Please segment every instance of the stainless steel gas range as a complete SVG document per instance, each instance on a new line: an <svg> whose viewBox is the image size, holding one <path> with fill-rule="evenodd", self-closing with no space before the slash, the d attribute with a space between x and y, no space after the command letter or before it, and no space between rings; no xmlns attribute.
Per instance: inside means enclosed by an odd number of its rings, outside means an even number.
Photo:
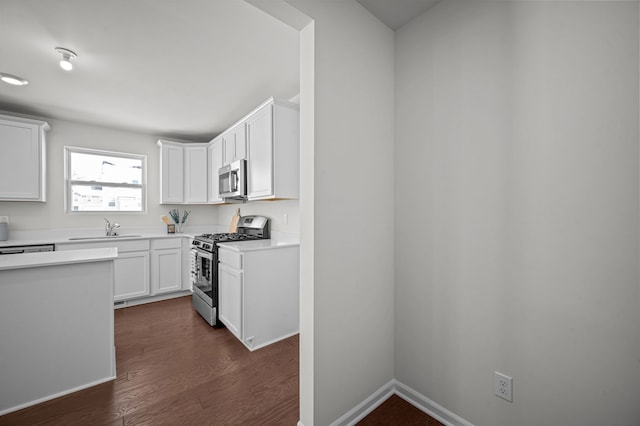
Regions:
<svg viewBox="0 0 640 426"><path fill-rule="evenodd" d="M195 310L213 327L223 326L218 318L218 244L228 242L250 241L270 238L269 219L263 216L244 216L239 219L237 233L227 233L205 234L194 237L191 252L191 279L193 286L192 304Z"/></svg>

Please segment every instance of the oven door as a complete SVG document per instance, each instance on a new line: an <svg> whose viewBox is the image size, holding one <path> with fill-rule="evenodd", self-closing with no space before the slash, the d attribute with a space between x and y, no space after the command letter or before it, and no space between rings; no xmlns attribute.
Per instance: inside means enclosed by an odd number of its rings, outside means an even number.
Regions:
<svg viewBox="0 0 640 426"><path fill-rule="evenodd" d="M194 259L194 263L192 272L193 278L193 290L196 295L211 307L215 307L217 299L216 289L217 285L217 257L216 252L212 253L193 247L192 252Z"/></svg>

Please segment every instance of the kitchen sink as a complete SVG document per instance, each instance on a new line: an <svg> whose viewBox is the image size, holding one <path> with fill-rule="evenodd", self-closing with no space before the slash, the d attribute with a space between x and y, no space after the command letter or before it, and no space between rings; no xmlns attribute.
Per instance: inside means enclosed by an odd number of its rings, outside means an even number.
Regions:
<svg viewBox="0 0 640 426"><path fill-rule="evenodd" d="M130 238L141 237L141 235L118 235L114 236L101 236L79 237L73 237L67 239L69 240L90 240L107 239L111 239Z"/></svg>

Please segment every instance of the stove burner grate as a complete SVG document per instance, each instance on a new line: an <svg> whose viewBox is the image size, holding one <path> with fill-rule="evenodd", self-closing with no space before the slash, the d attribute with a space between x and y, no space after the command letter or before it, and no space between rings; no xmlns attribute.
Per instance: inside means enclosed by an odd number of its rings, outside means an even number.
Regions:
<svg viewBox="0 0 640 426"><path fill-rule="evenodd" d="M221 242L240 241L260 239L262 238L252 235L237 233L217 233L215 234L203 234L195 237L196 241L197 240L208 242Z"/></svg>

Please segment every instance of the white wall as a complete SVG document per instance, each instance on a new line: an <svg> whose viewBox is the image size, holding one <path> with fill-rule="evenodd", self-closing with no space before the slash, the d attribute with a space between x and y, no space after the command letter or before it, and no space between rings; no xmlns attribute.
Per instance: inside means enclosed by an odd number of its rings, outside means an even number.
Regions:
<svg viewBox="0 0 640 426"><path fill-rule="evenodd" d="M300 210L307 213L312 210L313 224L307 217L301 230L302 300L301 322L304 326L301 341L301 421L306 426L330 424L393 378L393 205L389 202L393 189L393 33L354 1L326 2L291 0L291 4L314 19L313 28L303 29L301 45L304 50L313 42L313 52L301 52L301 165L313 163L313 170L302 169L302 189ZM303 333L312 327L312 340ZM311 299L313 310L304 310Z"/></svg>
<svg viewBox="0 0 640 426"><path fill-rule="evenodd" d="M478 426L576 425L640 425L640 347L638 99L639 80L638 3L632 2L482 2L443 1L396 33L396 239L395 378ZM514 377L514 403L493 396L494 369Z"/></svg>
<svg viewBox="0 0 640 426"><path fill-rule="evenodd" d="M314 288L315 234L314 230L315 218L315 188L314 184L315 168L314 152L315 148L315 131L314 127L315 107L315 92L314 88L315 74L315 26L312 21L300 31L300 53L301 121L300 125L301 137L300 155L301 159L300 188L301 193L300 202L300 311L300 337L299 366L300 394L299 398L300 420L301 424L314 425L314 346L315 336L314 329L315 305Z"/></svg>
<svg viewBox="0 0 640 426"><path fill-rule="evenodd" d="M217 208L213 206L201 206L159 205L159 149L156 144L158 137L103 127L81 124L67 121L42 118L50 124L51 129L47 134L47 203L0 202L0 215L10 215L10 230L80 228L94 228L102 230L104 226L103 216L107 216L113 222L118 222L124 228L156 225L162 230L164 226L159 217L166 214L173 208L192 210L187 225L208 224L218 224ZM147 155L147 212L142 214L118 213L107 213L66 214L64 204L64 146L75 146Z"/></svg>

